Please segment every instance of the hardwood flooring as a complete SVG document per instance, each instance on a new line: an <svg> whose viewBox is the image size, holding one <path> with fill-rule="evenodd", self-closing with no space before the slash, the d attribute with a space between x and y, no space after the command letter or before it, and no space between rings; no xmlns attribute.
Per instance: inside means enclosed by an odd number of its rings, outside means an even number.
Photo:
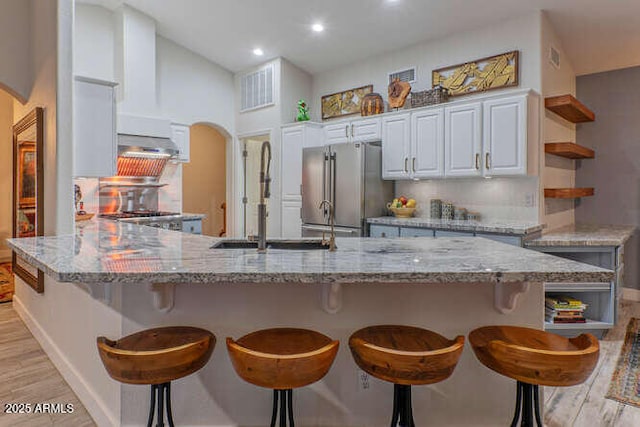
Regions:
<svg viewBox="0 0 640 427"><path fill-rule="evenodd" d="M599 362L589 379L583 384L579 386L563 388L556 388L546 387L544 391L545 407L544 423L546 427L640 427L640 408L629 405L622 404L604 397L608 390L613 372L617 362L624 339L626 328L630 317L640 317L640 302L621 301L618 323L614 329L610 330L600 342L601 353Z"/></svg>
<svg viewBox="0 0 640 427"><path fill-rule="evenodd" d="M28 330L12 307L10 303L0 304L0 427L34 427L47 426L82 427L95 426L94 422L77 397L53 365L35 339ZM44 405L37 407L35 404L73 404L73 413L52 413L53 409L48 410ZM31 413L8 414L6 404L31 404Z"/></svg>

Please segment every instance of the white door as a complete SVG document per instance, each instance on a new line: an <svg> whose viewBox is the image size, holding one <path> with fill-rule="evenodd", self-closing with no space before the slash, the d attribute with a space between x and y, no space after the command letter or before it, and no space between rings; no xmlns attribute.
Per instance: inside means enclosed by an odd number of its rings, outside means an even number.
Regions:
<svg viewBox="0 0 640 427"><path fill-rule="evenodd" d="M482 175L482 159L481 104L481 102L445 108L445 176L465 176L469 177Z"/></svg>
<svg viewBox="0 0 640 427"><path fill-rule="evenodd" d="M527 95L487 101L483 104L484 130L483 147L484 145L485 175L527 175Z"/></svg>
<svg viewBox="0 0 640 427"><path fill-rule="evenodd" d="M406 179L410 177L410 150L411 146L410 133L410 114L402 114L382 118L382 173L383 179Z"/></svg>
<svg viewBox="0 0 640 427"><path fill-rule="evenodd" d="M352 122L350 128L350 133L353 142L361 142L380 141L381 137L381 120L378 118L373 118L371 119L363 119Z"/></svg>
<svg viewBox="0 0 640 427"><path fill-rule="evenodd" d="M328 146L328 144L333 144L349 142L350 140L350 123L346 122L342 122L340 123L332 124L324 126L325 132L325 142Z"/></svg>
<svg viewBox="0 0 640 427"><path fill-rule="evenodd" d="M421 178L444 177L444 109L438 109L436 110L424 111L413 114L411 120L412 125L411 132L411 150L412 154L411 163L411 168L414 178Z"/></svg>
<svg viewBox="0 0 640 427"><path fill-rule="evenodd" d="M304 130L303 126L296 126L282 129L281 177L282 201L294 199L300 200L301 195L300 191L300 187L302 183L302 154L304 139Z"/></svg>

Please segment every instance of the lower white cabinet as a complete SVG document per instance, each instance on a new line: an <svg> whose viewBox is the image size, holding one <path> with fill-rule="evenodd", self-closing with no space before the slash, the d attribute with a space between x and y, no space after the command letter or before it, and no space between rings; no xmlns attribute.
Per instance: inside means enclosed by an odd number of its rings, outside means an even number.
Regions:
<svg viewBox="0 0 640 427"><path fill-rule="evenodd" d="M298 238L302 237L301 230L302 224L301 215L302 203L301 199L297 201L291 201L287 200L282 202L282 221L281 232L283 238Z"/></svg>
<svg viewBox="0 0 640 427"><path fill-rule="evenodd" d="M117 144L116 129L116 106L114 89L115 83L76 76L74 84L74 94L73 147L74 151L73 176L80 177L107 177L116 175Z"/></svg>
<svg viewBox="0 0 640 427"><path fill-rule="evenodd" d="M202 219L186 219L188 220L183 220L182 227L182 231L187 233L194 234L202 234Z"/></svg>

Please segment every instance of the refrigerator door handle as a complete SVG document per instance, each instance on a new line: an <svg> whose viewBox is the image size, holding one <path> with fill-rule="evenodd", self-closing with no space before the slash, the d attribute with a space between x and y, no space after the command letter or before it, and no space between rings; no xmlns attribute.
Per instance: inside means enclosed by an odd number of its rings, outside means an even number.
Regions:
<svg viewBox="0 0 640 427"><path fill-rule="evenodd" d="M335 152L332 152L330 156L331 162L331 198L330 200L332 204L333 208L334 218L336 211L336 174L337 168L336 164L337 160L337 156Z"/></svg>
<svg viewBox="0 0 640 427"><path fill-rule="evenodd" d="M323 172L322 177L323 175L322 192L323 200L326 199L327 195L327 187L328 167L329 157L328 153L325 152L324 156L323 167ZM327 214L327 210L323 206L322 210L323 218L327 219L326 218Z"/></svg>

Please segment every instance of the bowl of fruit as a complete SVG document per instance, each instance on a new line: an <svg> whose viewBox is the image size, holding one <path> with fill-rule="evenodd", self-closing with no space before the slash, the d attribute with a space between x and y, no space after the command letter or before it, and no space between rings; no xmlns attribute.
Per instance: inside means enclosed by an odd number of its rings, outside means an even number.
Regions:
<svg viewBox="0 0 640 427"><path fill-rule="evenodd" d="M391 202L387 204L387 208L392 212L395 217L404 218L408 218L412 217L415 211L416 207L416 201L413 199L408 199L404 196L395 199Z"/></svg>

